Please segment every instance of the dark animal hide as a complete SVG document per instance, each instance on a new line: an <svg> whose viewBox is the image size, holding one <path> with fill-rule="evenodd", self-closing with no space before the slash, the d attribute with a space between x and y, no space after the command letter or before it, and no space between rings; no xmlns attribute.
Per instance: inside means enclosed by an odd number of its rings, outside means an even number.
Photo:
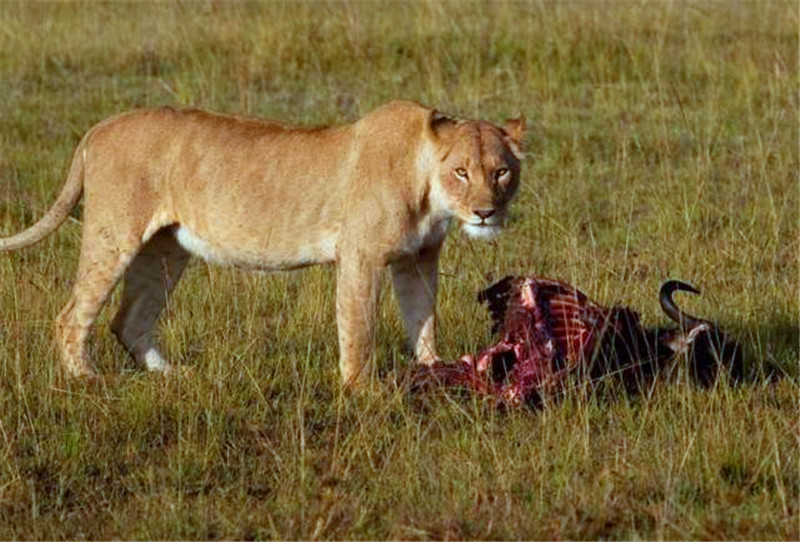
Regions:
<svg viewBox="0 0 800 542"><path fill-rule="evenodd" d="M506 277L479 293L478 300L487 304L493 320L492 331L498 334L498 341L475 355L466 355L454 363L439 362L431 366L415 368L411 387L417 390L440 386L464 390L496 398L501 405L539 404L547 397L562 391L567 382L589 382L593 384L611 381L620 382L629 393L641 390L658 376L672 371L682 362L686 361L693 380L703 386L712 386L723 367L734 381L742 377L742 353L738 344L730 340L712 323L683 313L674 303L671 295L678 290L699 293L691 285L678 281L668 281L661 287L660 298L662 309L679 325L667 328L647 329L642 327L638 313L624 306L603 307L569 284L551 279L531 277Z"/></svg>

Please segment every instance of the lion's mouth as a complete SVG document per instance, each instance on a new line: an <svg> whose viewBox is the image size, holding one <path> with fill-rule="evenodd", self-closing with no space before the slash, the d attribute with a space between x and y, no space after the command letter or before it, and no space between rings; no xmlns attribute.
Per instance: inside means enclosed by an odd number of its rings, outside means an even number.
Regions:
<svg viewBox="0 0 800 542"><path fill-rule="evenodd" d="M462 227L462 228L470 237L480 239L492 239L498 235L501 229L501 225L498 223L489 223L482 221L477 223L473 222L465 222Z"/></svg>

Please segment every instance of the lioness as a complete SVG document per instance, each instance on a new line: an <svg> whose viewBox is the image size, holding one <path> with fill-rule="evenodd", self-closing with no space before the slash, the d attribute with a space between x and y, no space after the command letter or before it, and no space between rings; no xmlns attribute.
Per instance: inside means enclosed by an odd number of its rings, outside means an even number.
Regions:
<svg viewBox="0 0 800 542"><path fill-rule="evenodd" d="M418 363L436 360L434 316L438 257L451 217L459 218L470 235L487 236L496 233L519 183L524 118L510 120L501 128L485 121L457 120L415 103L398 101L382 106L351 124L328 127L295 127L272 121L217 114L201 110L165 108L133 111L102 121L89 130L77 147L64 188L55 203L41 220L18 235L0 240L0 250L8 251L34 244L57 228L84 194L84 222L79 268L70 299L56 320L55 333L65 368L72 375L94 375L85 347L88 332L117 281L125 276L121 306L111 324L113 332L138 363L155 372L172 369L157 350L152 328L192 254L220 263L266 270L289 269L327 262L337 262L337 313L341 376L345 383L356 384L365 378L371 349L380 271L390 266L395 292Z"/></svg>

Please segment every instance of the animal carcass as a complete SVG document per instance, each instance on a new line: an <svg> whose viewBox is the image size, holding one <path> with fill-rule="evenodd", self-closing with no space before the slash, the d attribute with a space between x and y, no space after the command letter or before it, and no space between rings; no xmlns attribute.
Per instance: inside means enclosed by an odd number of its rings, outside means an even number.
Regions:
<svg viewBox="0 0 800 542"><path fill-rule="evenodd" d="M545 398L563 390L567 383L619 381L629 393L640 390L658 375L673 370L684 360L693 380L704 387L712 385L723 368L734 381L742 376L742 352L738 344L730 340L711 322L694 317L680 310L672 299L675 291L699 292L689 284L675 280L665 281L660 290L660 303L664 313L678 325L661 328L644 328L636 311L624 306L603 307L569 284L560 281L535 277L506 277L479 293L478 300L487 304L493 320L492 331L498 334L498 341L477 353L464 356L454 363L441 362L415 369L411 387L418 390L436 386L461 389L496 398L503 405L538 404Z"/></svg>

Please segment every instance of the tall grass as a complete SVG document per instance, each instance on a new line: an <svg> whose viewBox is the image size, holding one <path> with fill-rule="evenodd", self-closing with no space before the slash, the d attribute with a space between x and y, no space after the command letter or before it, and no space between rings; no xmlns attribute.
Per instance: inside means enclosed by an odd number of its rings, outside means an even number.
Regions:
<svg viewBox="0 0 800 542"><path fill-rule="evenodd" d="M439 306L441 354L452 358L489 342L488 317L473 296L488 280L512 273L539 274L571 281L600 302L634 305L649 325L663 320L654 296L661 281L675 276L697 284L705 295L684 302L690 312L717 320L749 346L752 367L788 375L773 385L762 380L734 389L695 390L685 382L666 382L640 397L569 397L538 412L497 412L477 401L407 396L386 382L405 365L401 327L389 290L384 291L376 357L386 378L364 397L342 393L338 384L332 269L320 268L289 274L257 275L194 263L167 309L160 335L171 360L193 369L188 375L165 379L139 371L110 336L104 314L90 343L103 378L95 382L68 380L58 370L51 323L66 299L77 264L80 213L41 245L0 258L0 538L722 538L797 539L800 486L798 407L798 11L793 2L301 3L186 3L0 2L0 234L11 234L33 223L56 198L79 136L99 119L134 107L186 104L307 124L348 122L390 98L415 99L449 112L498 121L522 111L530 122L523 186L514 207L515 219L496 244L475 243L454 230L443 252Z"/></svg>

